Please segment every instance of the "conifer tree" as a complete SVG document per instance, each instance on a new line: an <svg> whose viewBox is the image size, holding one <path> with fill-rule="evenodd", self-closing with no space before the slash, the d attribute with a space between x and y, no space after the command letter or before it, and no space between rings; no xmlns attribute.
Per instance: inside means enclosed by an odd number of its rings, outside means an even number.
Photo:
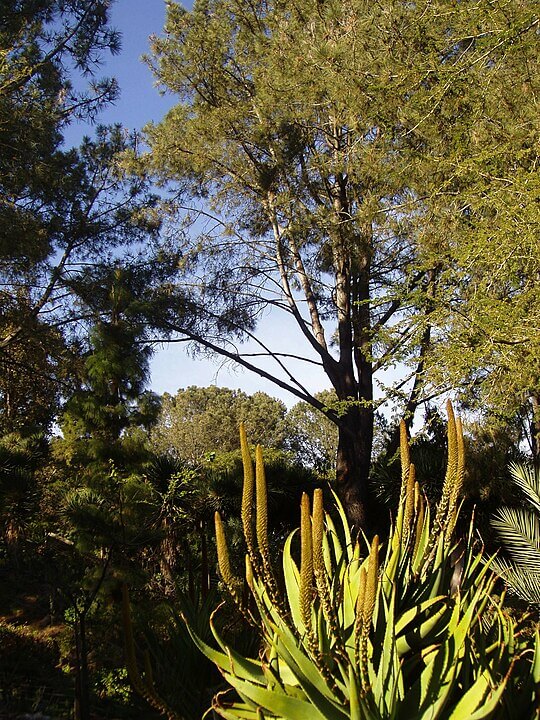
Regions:
<svg viewBox="0 0 540 720"><path fill-rule="evenodd" d="M81 387L67 403L62 423L64 437L63 452L70 462L83 466L89 462L93 464L92 474L108 474L110 461L124 469L136 467L140 456L134 452L135 446L124 447L124 437L129 430L139 426L147 427L155 421L159 408L158 397L145 389L148 379L149 362L152 352L150 345L144 342L146 331L144 320L144 286L149 278L149 272L138 268L122 267L119 262L115 266L98 268L92 275L79 282L76 290L95 320L89 336L89 345L86 355Z"/></svg>
<svg viewBox="0 0 540 720"><path fill-rule="evenodd" d="M46 430L59 404L73 390L66 378L77 374L77 353L95 316L78 296L78 290L93 277L94 268L113 263L122 256L124 264L142 263L141 255L144 244L144 263L158 267L153 277L156 284L163 284L174 272L175 260L157 240L160 222L154 211L155 200L145 179L130 177L120 168L120 155L136 147L137 138L122 128L97 126L93 138L85 137L79 149L67 149L64 143L65 128L76 119L95 119L100 109L118 96L116 80L96 78L104 53L119 51L119 33L109 26L110 0L8 0L0 7L0 307L1 424L20 424L26 413L31 422L39 407L51 409L41 417ZM48 401L43 399L44 388L48 388Z"/></svg>
<svg viewBox="0 0 540 720"><path fill-rule="evenodd" d="M474 177L478 192L483 169L502 117L496 114L497 93L506 85L513 60L522 50L530 63L538 22L533 3L476 2L473 6L441 0L408 4L391 0L379 4L356 0L245 5L237 0L203 0L189 12L170 2L165 37L155 39L151 62L159 82L179 100L161 124L147 128L151 150L147 165L163 180L175 180L179 206L190 207L190 218L213 214L212 220L183 251L199 316L197 325L175 322L177 333L266 377L326 414L338 427L337 488L350 518L365 527L371 514L368 482L373 436L375 374L400 364L411 372L393 388L382 386L387 397L397 398L410 420L419 404L443 389L428 373L428 354L449 327L452 293L458 282L456 251L465 236L470 204L462 201ZM299 331L295 348L270 348L256 335L256 325L268 307L283 312ZM323 368L338 398L339 410L327 409L302 383L302 372L290 370L287 363L300 357ZM275 371L259 367L253 357L226 344L229 337L251 338L274 363ZM525 78L523 61L517 65L519 81ZM471 157L476 131L482 140Z"/></svg>

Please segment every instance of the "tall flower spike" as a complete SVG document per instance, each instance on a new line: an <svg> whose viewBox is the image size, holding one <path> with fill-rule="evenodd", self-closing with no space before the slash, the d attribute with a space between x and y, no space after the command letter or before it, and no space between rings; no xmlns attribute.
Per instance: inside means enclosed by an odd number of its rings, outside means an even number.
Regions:
<svg viewBox="0 0 540 720"><path fill-rule="evenodd" d="M365 594L363 608L363 614L364 632L368 634L375 607L377 593L379 564L379 539L376 534L372 541L369 558L367 573Z"/></svg>
<svg viewBox="0 0 540 720"><path fill-rule="evenodd" d="M454 481L449 502L447 536L447 542L450 542L457 520L459 497L461 493L463 482L465 467L465 453L463 431L461 419L457 417L455 422L456 428L456 468Z"/></svg>
<svg viewBox="0 0 540 720"><path fill-rule="evenodd" d="M456 480L458 465L458 439L457 424L451 401L447 401L448 425L448 464L447 471L450 477L451 485L452 488Z"/></svg>
<svg viewBox="0 0 540 720"><path fill-rule="evenodd" d="M322 609L331 634L334 639L336 652L343 662L347 663L347 653L339 627L339 622L332 602L332 598L325 565L323 549L324 525L323 492L320 488L314 491L312 518L312 542L313 564L316 586Z"/></svg>
<svg viewBox="0 0 540 720"><path fill-rule="evenodd" d="M465 470L465 449L462 423L461 419L457 416L456 422L457 459L456 480L454 492L456 504L462 488Z"/></svg>
<svg viewBox="0 0 540 720"><path fill-rule="evenodd" d="M258 546L264 563L270 565L270 556L268 542L268 526L267 503L267 487L261 446L257 444L256 452L256 531Z"/></svg>
<svg viewBox="0 0 540 720"><path fill-rule="evenodd" d="M361 681L364 688L368 687L370 681L369 677L368 668L369 661L368 654L368 642L377 594L379 564L378 560L379 548L379 540L378 536L374 536L371 546L367 564L367 570L365 575L361 618L362 626L362 630L359 639L359 665Z"/></svg>
<svg viewBox="0 0 540 720"><path fill-rule="evenodd" d="M422 532L424 526L425 506L419 484L417 481L415 491L416 499L415 508L416 518L415 541L413 553L413 558L417 557L416 556L420 541Z"/></svg>
<svg viewBox="0 0 540 720"><path fill-rule="evenodd" d="M302 621L309 632L311 626L311 606L313 594L313 564L312 541L312 533L310 511L310 504L308 495L303 492L301 503L301 525L300 529L301 551L300 580L300 613Z"/></svg>
<svg viewBox="0 0 540 720"><path fill-rule="evenodd" d="M360 584L357 602L355 628L355 659L359 666L360 676L363 688L367 689L370 682L368 670L368 641L372 619L375 607L377 591L379 563L378 564L379 542L378 536L373 537L367 564L367 572L363 567L360 574Z"/></svg>
<svg viewBox="0 0 540 720"><path fill-rule="evenodd" d="M249 588L253 591L253 568L250 556L246 553L245 560L245 577Z"/></svg>
<svg viewBox="0 0 540 720"><path fill-rule="evenodd" d="M457 446L456 425L455 418L451 402L449 400L446 406L448 415L447 434L448 456L446 473L443 485L441 499L438 505L435 523L435 527L440 528L447 526L451 498L453 494L453 488L456 480L457 464Z"/></svg>
<svg viewBox="0 0 540 720"><path fill-rule="evenodd" d="M272 568L270 552L268 540L268 531L267 488L265 470L261 445L256 446L256 465L255 478L256 500L256 532L257 542L262 563L262 567L257 568L261 570L264 577L264 581L270 596L275 605L284 611L283 599L280 595L274 573Z"/></svg>
<svg viewBox="0 0 540 720"><path fill-rule="evenodd" d="M364 605L366 586L366 570L363 566L360 571L359 580L359 585L355 610L355 626L354 630L355 650L355 661L358 666L360 660L360 650L364 629Z"/></svg>
<svg viewBox="0 0 540 720"><path fill-rule="evenodd" d="M252 518L254 489L254 477L253 466L250 453L244 424L240 424L240 438L241 450L244 473L244 477L241 510L241 516L244 535L249 553L253 561L255 558L255 549Z"/></svg>
<svg viewBox="0 0 540 720"><path fill-rule="evenodd" d="M216 545L217 549L218 563L219 570L224 583L229 591L234 595L235 581L231 568L224 530L219 512L216 511L214 516L215 522Z"/></svg>
<svg viewBox="0 0 540 720"><path fill-rule="evenodd" d="M231 568L225 533L220 515L216 510L214 517L217 554L219 571L224 584L245 620L251 625L256 626L255 621L249 610L248 605L242 595L241 587L242 581L234 576Z"/></svg>
<svg viewBox="0 0 540 720"><path fill-rule="evenodd" d="M312 531L312 540L313 566L315 574L325 575L325 568L323 552L324 519L323 500L323 494L321 489L316 489L314 493L313 504Z"/></svg>
<svg viewBox="0 0 540 720"><path fill-rule="evenodd" d="M404 540L410 535L412 528L412 521L414 513L415 501L415 494L416 476L414 464L410 464L409 469L405 500L403 527L403 536Z"/></svg>
<svg viewBox="0 0 540 720"><path fill-rule="evenodd" d="M400 449L401 471L401 487L400 502L403 501L406 493L409 474L410 458L410 449L406 424L402 418L400 424Z"/></svg>

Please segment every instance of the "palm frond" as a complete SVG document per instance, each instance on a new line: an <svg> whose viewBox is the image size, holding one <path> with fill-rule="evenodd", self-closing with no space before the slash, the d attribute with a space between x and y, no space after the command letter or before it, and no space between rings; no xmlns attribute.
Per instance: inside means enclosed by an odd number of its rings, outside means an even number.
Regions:
<svg viewBox="0 0 540 720"><path fill-rule="evenodd" d="M540 468L536 468L531 464L516 463L512 462L509 466L509 471L513 481L523 492L527 500L535 509L540 514Z"/></svg>
<svg viewBox="0 0 540 720"><path fill-rule="evenodd" d="M492 519L492 525L513 561L528 571L540 573L540 517L524 508L511 508L503 507L496 512Z"/></svg>
<svg viewBox="0 0 540 720"><path fill-rule="evenodd" d="M500 575L507 585L510 592L515 595L528 602L540 605L540 572L531 572L525 569L521 566L510 562L502 558L496 558L492 560L491 567Z"/></svg>
<svg viewBox="0 0 540 720"><path fill-rule="evenodd" d="M63 501L64 511L67 513L73 513L89 507L101 507L103 504L103 499L101 495L92 489L87 487L80 487L69 491L66 494Z"/></svg>
<svg viewBox="0 0 540 720"><path fill-rule="evenodd" d="M501 507L491 519L491 524L501 540L506 557L500 556L493 561L493 567L505 581L512 592L528 602L540 604L540 470L531 465L511 463L509 469L512 480L523 492L526 506L519 508Z"/></svg>

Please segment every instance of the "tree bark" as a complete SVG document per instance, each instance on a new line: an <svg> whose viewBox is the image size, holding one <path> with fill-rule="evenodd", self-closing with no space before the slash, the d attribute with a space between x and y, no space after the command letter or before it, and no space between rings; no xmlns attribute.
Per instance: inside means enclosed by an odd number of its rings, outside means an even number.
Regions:
<svg viewBox="0 0 540 720"><path fill-rule="evenodd" d="M369 489L369 476L373 436L373 410L369 407L353 405L341 419L341 423L338 432L338 444L336 464L336 491L343 505L347 516L355 531L362 531L369 535L378 524L378 519L375 515L376 507Z"/></svg>
<svg viewBox="0 0 540 720"><path fill-rule="evenodd" d="M210 587L209 565L206 526L205 521L201 519L200 524L201 557L201 574L200 583L201 599L204 600L208 595Z"/></svg>
<svg viewBox="0 0 540 720"><path fill-rule="evenodd" d="M532 411L531 426L531 446L533 458L533 462L538 465L540 465L540 397L534 394L531 398Z"/></svg>
<svg viewBox="0 0 540 720"><path fill-rule="evenodd" d="M75 716L76 720L90 720L90 701L89 688L88 665L88 653L86 639L86 612L78 615L75 625L75 633L77 664L77 670L75 684Z"/></svg>
<svg viewBox="0 0 540 720"><path fill-rule="evenodd" d="M426 324L420 340L419 354L414 379L413 386L403 411L403 417L409 435L413 423L415 414L421 401L424 382L425 359L431 345L432 333L432 328L428 318L434 307L435 284L438 276L438 268L433 268L426 273L425 298L425 310ZM400 446L400 424L396 422L385 451L385 459L387 463L392 461Z"/></svg>

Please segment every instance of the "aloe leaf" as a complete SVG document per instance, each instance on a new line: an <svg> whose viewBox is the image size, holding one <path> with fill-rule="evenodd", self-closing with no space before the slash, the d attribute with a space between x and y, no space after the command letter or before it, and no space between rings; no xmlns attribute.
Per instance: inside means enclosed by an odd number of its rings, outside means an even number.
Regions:
<svg viewBox="0 0 540 720"><path fill-rule="evenodd" d="M432 694L431 709L434 714L429 716L435 719L437 708L443 707L459 664L460 659L465 651L465 640L477 618L477 607L485 589L482 584L477 589L470 603L462 617L460 619L460 598L458 594L448 626L449 638L434 659L422 674L420 681L429 669L425 679L427 682L421 683L421 705L423 705L428 697ZM439 672L439 687L432 688L431 680L433 676L433 672L437 664L441 664L441 657L446 657Z"/></svg>
<svg viewBox="0 0 540 720"><path fill-rule="evenodd" d="M291 555L291 545L296 531L289 535L285 543L283 554L283 564L285 587L293 622L299 632L305 632L305 627L302 618L300 607L300 574L298 568Z"/></svg>
<svg viewBox="0 0 540 720"><path fill-rule="evenodd" d="M256 661L245 658L228 646L228 654L230 658L230 667L233 674L245 679L262 684L266 684L266 679L263 667L261 663Z"/></svg>
<svg viewBox="0 0 540 720"><path fill-rule="evenodd" d="M461 619L452 631L453 638L457 648L460 649L463 647L465 640L472 627L478 620L478 605L480 605L485 595L485 587L481 584L477 589ZM459 606L459 597L456 606L456 610Z"/></svg>
<svg viewBox="0 0 540 720"><path fill-rule="evenodd" d="M452 681L455 675L454 653L451 643L444 643L435 652L431 652L426 658L427 664L418 678L407 691L399 709L399 718L403 720L436 720L443 707L452 688Z"/></svg>
<svg viewBox="0 0 540 720"><path fill-rule="evenodd" d="M252 595L256 601L257 607L261 617L261 631L266 635L272 636L274 626L281 622L281 614L280 610L273 601L264 583L260 582L257 578L252 577Z"/></svg>
<svg viewBox="0 0 540 720"><path fill-rule="evenodd" d="M487 720L494 712L497 708L506 684L506 679L502 682L496 690L492 691L490 679L491 673L486 669L477 679L473 685L466 691L449 716L448 720ZM491 697L487 698L491 691Z"/></svg>
<svg viewBox="0 0 540 720"><path fill-rule="evenodd" d="M435 612L432 611L422 622L413 623L408 614L408 622L404 625L400 624L399 631L396 626L396 649L399 657L412 650L420 648L430 634L435 633L437 628L442 624L441 621L448 612L448 604L446 598L442 598L444 601L441 607ZM425 605L432 609L433 606L441 602L441 596L437 598L426 601ZM426 609L418 611L418 616L422 616Z"/></svg>
<svg viewBox="0 0 540 720"><path fill-rule="evenodd" d="M381 720L381 717L379 713L370 709L367 702L361 701L358 690L358 681L351 666L349 668L349 673L348 690L350 706L349 714L350 720Z"/></svg>
<svg viewBox="0 0 540 720"><path fill-rule="evenodd" d="M325 515L327 530L325 534L325 538L330 538L332 550L333 550L333 556L336 562L340 560L344 557L342 546L334 523L330 515ZM336 570L333 567L332 570Z"/></svg>
<svg viewBox="0 0 540 720"><path fill-rule="evenodd" d="M329 516L325 514L325 519L327 528L325 532L323 533L322 544L323 557L326 573L329 577L333 575L334 569L332 552L328 538L329 534L328 526L329 528Z"/></svg>
<svg viewBox="0 0 540 720"><path fill-rule="evenodd" d="M411 564L412 570L414 573L418 573L421 569L426 559L426 554L429 546L430 536L430 509L428 504L426 502L424 512L424 520L421 531L413 556Z"/></svg>
<svg viewBox="0 0 540 720"><path fill-rule="evenodd" d="M337 510L341 521L341 526L343 530L345 542L347 559L352 559L352 554L354 547L351 536L349 522L347 518L342 504L337 494L332 489L332 492Z"/></svg>
<svg viewBox="0 0 540 720"><path fill-rule="evenodd" d="M257 710L249 707L243 703L235 703L225 707L216 704L213 709L222 717L226 720L259 720L260 715L257 712Z"/></svg>
<svg viewBox="0 0 540 720"><path fill-rule="evenodd" d="M227 672L231 672L231 658L226 654L216 650L199 638L188 626L188 630L193 641L202 653L218 666L219 669Z"/></svg>
<svg viewBox="0 0 540 720"><path fill-rule="evenodd" d="M349 674L348 691L350 707L350 720L363 720L361 712L360 705L357 682L352 667L349 667Z"/></svg>
<svg viewBox="0 0 540 720"><path fill-rule="evenodd" d="M270 690L278 693L287 694L287 690L277 667L271 663L262 663L262 669L264 673L265 681L265 686Z"/></svg>
<svg viewBox="0 0 540 720"><path fill-rule="evenodd" d="M286 695L276 693L259 685L242 680L234 676L227 676L227 680L238 692L242 697L260 707L288 720L347 720L347 715L335 708L324 698L315 694L315 702L313 696L309 697L309 701Z"/></svg>
<svg viewBox="0 0 540 720"><path fill-rule="evenodd" d="M356 603L358 595L361 568L367 562L367 558L362 561L355 560L347 566L343 579L339 612L342 627L349 627L354 624L356 615Z"/></svg>
<svg viewBox="0 0 540 720"><path fill-rule="evenodd" d="M392 717L396 700L398 696L400 668L395 642L395 623L394 619L395 599L395 590L391 598L389 606L385 608L386 629L383 641L379 667L373 693L378 702L379 711L383 717Z"/></svg>
<svg viewBox="0 0 540 720"><path fill-rule="evenodd" d="M279 639L277 650L281 657L285 659L286 664L297 680L300 685L307 694L311 693L311 688L314 688L317 693L333 702L337 702L337 698L329 687L325 678L317 667L312 658L305 654L303 647L299 646L298 642L287 627L284 625L276 631Z"/></svg>
<svg viewBox="0 0 540 720"><path fill-rule="evenodd" d="M291 687L298 686L299 688L299 683L298 678L293 671L281 656L278 663L278 672L281 679L282 683Z"/></svg>
<svg viewBox="0 0 540 720"><path fill-rule="evenodd" d="M192 631L188 629L195 642L201 651L221 668L228 672L239 673L241 677L265 684L264 673L260 662L256 660L247 658L241 655L224 643L215 628L213 620L211 618L210 627L213 635L224 653L221 653L197 638ZM227 658L226 665L219 664L215 658L210 656L210 652L214 654L218 653L222 659Z"/></svg>
<svg viewBox="0 0 540 720"><path fill-rule="evenodd" d="M440 603L446 606L448 602L448 598L447 595L439 595L433 598L430 598L409 609L404 611L396 620L395 632L397 637L403 632L404 632L409 624L417 622L419 617L426 613L429 610L433 614L434 606Z"/></svg>
<svg viewBox="0 0 540 720"><path fill-rule="evenodd" d="M382 571L381 580L384 586L395 584L401 553L401 547L398 543L396 548L394 545L395 530L394 535L391 541L387 556L387 559Z"/></svg>

